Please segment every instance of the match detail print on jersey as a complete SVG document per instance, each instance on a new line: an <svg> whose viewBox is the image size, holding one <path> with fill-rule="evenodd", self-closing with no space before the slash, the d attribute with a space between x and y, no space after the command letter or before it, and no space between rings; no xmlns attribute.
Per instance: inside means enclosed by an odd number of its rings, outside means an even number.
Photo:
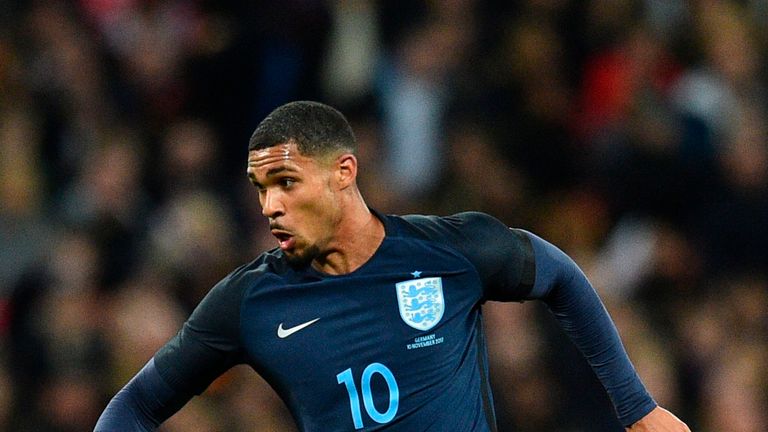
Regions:
<svg viewBox="0 0 768 432"><path fill-rule="evenodd" d="M317 322L321 318L316 318L316 319L303 323L293 327L287 328L288 329L283 328L283 323L280 323L277 330L277 334L280 339L285 338Z"/></svg>
<svg viewBox="0 0 768 432"><path fill-rule="evenodd" d="M445 304L442 287L442 278L438 277L428 277L400 282L396 284L396 291L400 315L404 322L417 330L426 331L432 328L439 323L443 316Z"/></svg>

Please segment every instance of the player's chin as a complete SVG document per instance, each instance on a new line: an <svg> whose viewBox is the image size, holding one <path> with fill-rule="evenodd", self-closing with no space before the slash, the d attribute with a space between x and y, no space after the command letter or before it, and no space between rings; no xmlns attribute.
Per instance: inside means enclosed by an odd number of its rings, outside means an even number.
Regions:
<svg viewBox="0 0 768 432"><path fill-rule="evenodd" d="M319 255L319 249L313 245L305 248L294 247L283 251L286 260L289 265L294 268L302 268L310 265L313 260Z"/></svg>

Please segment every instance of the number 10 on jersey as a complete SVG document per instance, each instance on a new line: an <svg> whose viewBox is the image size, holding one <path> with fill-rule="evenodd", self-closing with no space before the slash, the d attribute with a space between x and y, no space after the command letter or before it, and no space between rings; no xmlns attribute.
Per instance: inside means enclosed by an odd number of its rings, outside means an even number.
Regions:
<svg viewBox="0 0 768 432"><path fill-rule="evenodd" d="M366 412L371 419L380 424L384 424L390 422L395 416L397 412L399 404L399 390L394 376L390 370L384 364L374 362L367 366L364 370L360 381L362 390L363 402ZM336 375L338 383L345 385L349 396L351 413L355 429L363 429L363 420L360 405L359 394L354 379L351 367ZM387 410L383 413L379 411L374 404L371 388L371 384L374 374L381 375L386 382L389 392L389 404Z"/></svg>

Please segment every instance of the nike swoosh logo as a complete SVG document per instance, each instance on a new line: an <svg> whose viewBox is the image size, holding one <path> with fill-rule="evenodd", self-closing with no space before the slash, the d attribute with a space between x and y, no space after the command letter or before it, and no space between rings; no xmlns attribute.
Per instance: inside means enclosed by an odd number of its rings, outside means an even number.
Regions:
<svg viewBox="0 0 768 432"><path fill-rule="evenodd" d="M280 323L277 330L277 334L280 339L285 338L317 322L320 318L315 319L296 326L285 329L283 327L283 323Z"/></svg>

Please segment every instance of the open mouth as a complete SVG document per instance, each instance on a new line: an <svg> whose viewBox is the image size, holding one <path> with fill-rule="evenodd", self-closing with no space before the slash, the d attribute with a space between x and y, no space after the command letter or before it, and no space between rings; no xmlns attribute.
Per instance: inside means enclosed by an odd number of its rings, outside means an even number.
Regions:
<svg viewBox="0 0 768 432"><path fill-rule="evenodd" d="M295 244L295 240L293 236L287 232L280 230L271 230L272 235L276 237L278 241L280 249L284 251L292 248Z"/></svg>

